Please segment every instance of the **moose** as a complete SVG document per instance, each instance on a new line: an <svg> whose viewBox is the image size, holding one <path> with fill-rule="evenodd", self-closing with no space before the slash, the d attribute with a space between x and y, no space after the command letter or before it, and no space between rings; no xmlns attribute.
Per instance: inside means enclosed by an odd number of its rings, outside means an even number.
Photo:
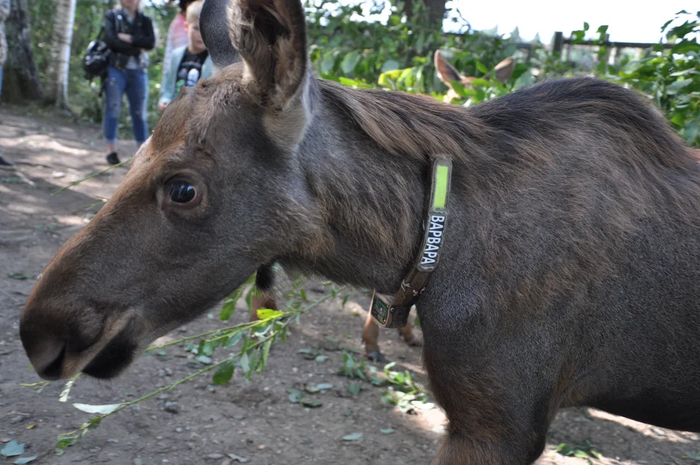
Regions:
<svg viewBox="0 0 700 465"><path fill-rule="evenodd" d="M465 76L458 72L454 66L446 60L440 50L437 50L434 55L434 63L438 78L449 87L448 91L443 99L446 103L450 103L454 99L459 98L459 94L453 89L452 82L456 81L466 87L470 87L476 77L472 76ZM497 82L504 84L511 76L515 68L515 61L512 57L508 57L498 63L494 68L492 72Z"/></svg>
<svg viewBox="0 0 700 465"><path fill-rule="evenodd" d="M449 419L445 441L431 464L530 464L543 452L548 427L560 407L589 406L666 428L700 432L700 184L699 164L657 110L630 90L592 77L551 80L466 109L399 92L353 89L315 77L309 65L304 10L300 0L207 0L201 23L205 41L219 71L172 101L115 193L93 220L61 247L45 269L27 301L20 320L20 337L37 374L46 379L68 378L79 372L98 378L116 377L152 340L197 317L243 283L258 268L277 261L287 268L391 295L397 292L420 247L431 165L438 158L452 161L452 178L442 257L416 304L424 336L423 357L432 392Z"/></svg>

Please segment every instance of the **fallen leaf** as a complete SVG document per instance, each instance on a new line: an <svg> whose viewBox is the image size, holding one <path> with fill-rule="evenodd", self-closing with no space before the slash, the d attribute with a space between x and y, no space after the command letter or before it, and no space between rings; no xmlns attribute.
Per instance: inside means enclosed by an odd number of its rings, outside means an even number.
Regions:
<svg viewBox="0 0 700 465"><path fill-rule="evenodd" d="M380 432L383 434L389 434L394 433L395 430L391 428L387 428L389 429L380 429Z"/></svg>
<svg viewBox="0 0 700 465"><path fill-rule="evenodd" d="M320 407L322 406L322 402L316 399L314 399L302 398L300 402L302 405L311 408L315 408Z"/></svg>
<svg viewBox="0 0 700 465"><path fill-rule="evenodd" d="M363 436L363 433L352 433L347 435L342 438L345 441L356 441L360 440Z"/></svg>
<svg viewBox="0 0 700 465"><path fill-rule="evenodd" d="M37 457L36 456L33 456L29 457L21 457L16 460L15 460L14 464L17 465L23 465L31 462L35 460L36 460Z"/></svg>
<svg viewBox="0 0 700 465"><path fill-rule="evenodd" d="M236 455L237 454L227 453L228 457L230 458L234 461L236 461L240 463L245 463L250 462L250 459Z"/></svg>
<svg viewBox="0 0 700 465"><path fill-rule="evenodd" d="M289 397L290 402L294 403L298 403L301 399L303 397L303 393L295 388L289 387L285 390L290 394Z"/></svg>
<svg viewBox="0 0 700 465"><path fill-rule="evenodd" d="M348 391L354 396L355 396L359 395L360 391L360 384L358 383L350 383L347 388Z"/></svg>
<svg viewBox="0 0 700 465"><path fill-rule="evenodd" d="M86 404L78 403L74 403L73 406L78 409L84 412L94 414L101 414L105 415L113 412L123 405L121 404L95 405Z"/></svg>
<svg viewBox="0 0 700 465"><path fill-rule="evenodd" d="M23 454L25 449L25 444L19 444L16 440L12 440L4 446L0 451L3 456L9 457L18 456Z"/></svg>
<svg viewBox="0 0 700 465"><path fill-rule="evenodd" d="M18 280L26 280L30 277L22 273L12 272L8 274L8 277Z"/></svg>

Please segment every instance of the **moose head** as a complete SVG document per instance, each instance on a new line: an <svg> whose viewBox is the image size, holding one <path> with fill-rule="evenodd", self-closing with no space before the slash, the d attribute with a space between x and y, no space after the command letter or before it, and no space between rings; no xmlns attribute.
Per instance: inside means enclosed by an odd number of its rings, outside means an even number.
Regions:
<svg viewBox="0 0 700 465"><path fill-rule="evenodd" d="M477 78L470 76L465 76L459 73L454 66L447 61L440 50L436 50L434 57L435 66L439 79L449 87L448 91L443 100L448 103L460 96L452 88L452 82L458 82L467 87L471 87L472 82ZM504 84L510 78L515 68L515 63L514 59L509 57L503 60L496 65L493 70L493 74L497 82Z"/></svg>
<svg viewBox="0 0 700 465"><path fill-rule="evenodd" d="M67 378L80 371L101 379L117 375L155 338L196 317L240 285L260 266L300 248L312 254L328 242L319 226L320 207L308 192L296 152L310 121L311 91L303 6L299 1L207 0L202 17L202 34L220 73L194 88L186 90L169 106L148 141L139 149L129 170L114 195L88 225L65 244L46 267L22 313L20 333L25 348L39 376L48 379Z"/></svg>

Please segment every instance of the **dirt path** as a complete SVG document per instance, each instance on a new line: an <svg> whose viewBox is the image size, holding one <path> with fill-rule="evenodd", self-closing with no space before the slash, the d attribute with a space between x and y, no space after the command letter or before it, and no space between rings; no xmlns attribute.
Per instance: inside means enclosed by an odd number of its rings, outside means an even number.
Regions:
<svg viewBox="0 0 700 465"><path fill-rule="evenodd" d="M126 170L120 169L87 181L74 189L52 197L53 190L105 167L98 127L68 125L58 119L22 117L19 109L0 111L0 147L7 158L17 163L17 170L0 170L0 441L16 440L27 445L25 456L39 456L33 463L85 465L103 463L144 465L159 464L236 464L227 454L248 459L250 464L427 464L439 447L444 416L439 409L421 411L416 415L406 415L381 404L382 389L366 384L356 398L346 390L351 380L335 375L343 360L338 346L361 350L359 337L369 299L357 293L343 309L338 298L303 315L301 326L293 328L287 342L273 347L267 370L248 383L237 374L226 386L211 386L211 377L203 377L113 416L60 457L53 450L57 434L78 428L89 416L73 408L71 403L108 404L131 400L202 368L180 348L169 347L166 356L144 356L124 375L110 383L80 379L66 404L57 402L63 384L52 383L39 394L18 384L38 381L22 349L18 334L18 316L38 274L60 245L85 224L117 186ZM561 412L552 428L546 452L538 463L586 464L585 460L556 454L553 449L560 443L571 445L588 442L604 457L592 463L613 464L689 464L700 462L683 457L689 453L700 453L700 436L652 427L596 411L574 410ZM381 332L381 346L389 359L423 377L419 349L405 347L390 330ZM333 388L316 396L324 405L312 410L290 402L285 388L311 383L332 383ZM175 337L202 332L222 324L215 318L204 317L173 333ZM305 359L297 352L303 348L318 349L329 358L323 363ZM246 317L242 303L233 320L244 321ZM342 441L350 433L364 433L358 441ZM127 155L134 145L123 142L120 153ZM0 465L15 461L0 457ZM391 434L380 434L380 429L392 429Z"/></svg>

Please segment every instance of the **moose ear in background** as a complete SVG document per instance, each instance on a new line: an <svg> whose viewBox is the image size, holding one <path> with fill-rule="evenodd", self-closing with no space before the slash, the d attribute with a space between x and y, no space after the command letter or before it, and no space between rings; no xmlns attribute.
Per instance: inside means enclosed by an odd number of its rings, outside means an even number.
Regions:
<svg viewBox="0 0 700 465"><path fill-rule="evenodd" d="M451 82L455 81L459 82L463 82L463 77L443 56L441 52L438 49L435 53L434 59L435 65L439 79L449 87L451 88Z"/></svg>
<svg viewBox="0 0 700 465"><path fill-rule="evenodd" d="M509 57L505 59L500 62L494 67L495 77L497 81L503 84L510 78L513 73L515 67L515 63L514 59Z"/></svg>
<svg viewBox="0 0 700 465"><path fill-rule="evenodd" d="M200 29L202 38L217 71L229 65L241 61L241 57L233 46L229 34L230 29L228 19L228 8L229 0L205 0L200 17Z"/></svg>

